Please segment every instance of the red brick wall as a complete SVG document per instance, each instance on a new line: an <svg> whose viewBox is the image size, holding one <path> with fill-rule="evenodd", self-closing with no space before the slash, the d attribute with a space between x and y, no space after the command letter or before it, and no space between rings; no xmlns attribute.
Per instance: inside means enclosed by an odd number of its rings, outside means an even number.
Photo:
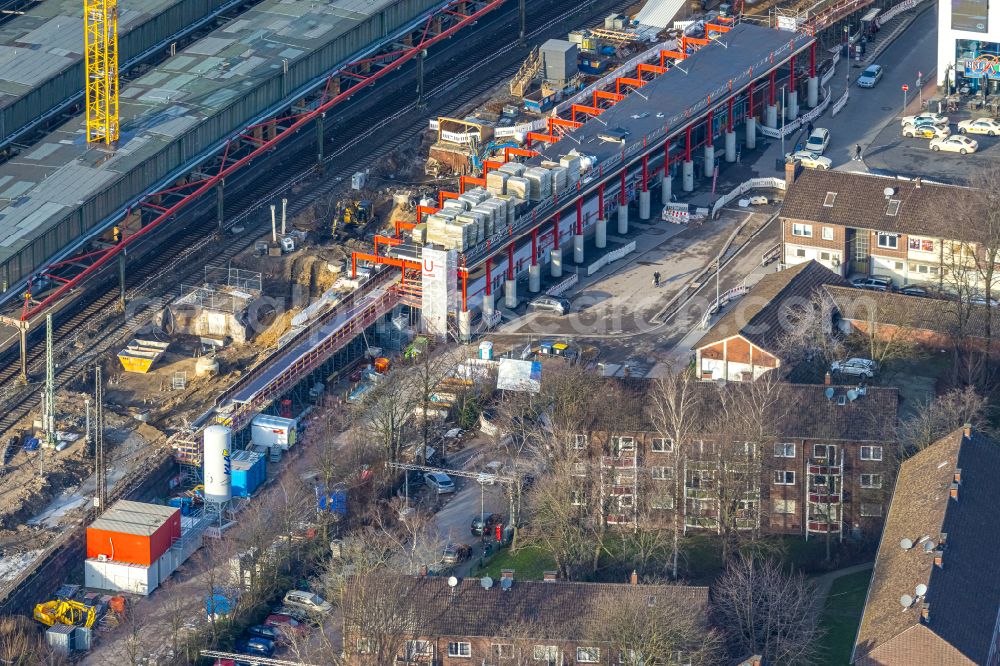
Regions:
<svg viewBox="0 0 1000 666"><path fill-rule="evenodd" d="M840 225L822 224L810 221L787 218L782 218L783 242L804 246L835 250L846 253L846 228ZM813 237L796 236L792 234L793 224L803 224L812 225ZM822 231L824 227L833 228L833 240L828 241L822 238Z"/></svg>

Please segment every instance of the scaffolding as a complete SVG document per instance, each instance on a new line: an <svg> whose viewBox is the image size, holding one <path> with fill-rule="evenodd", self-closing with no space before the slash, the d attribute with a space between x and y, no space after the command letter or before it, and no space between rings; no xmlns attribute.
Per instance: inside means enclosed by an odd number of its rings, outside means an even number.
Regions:
<svg viewBox="0 0 1000 666"><path fill-rule="evenodd" d="M86 126L88 143L114 144L119 138L119 97L117 25L118 13L117 0L84 0L85 34L85 64Z"/></svg>
<svg viewBox="0 0 1000 666"><path fill-rule="evenodd" d="M511 95L520 98L525 95L535 77L541 69L542 62L540 56L538 47L536 46L529 55L510 82L509 87Z"/></svg>

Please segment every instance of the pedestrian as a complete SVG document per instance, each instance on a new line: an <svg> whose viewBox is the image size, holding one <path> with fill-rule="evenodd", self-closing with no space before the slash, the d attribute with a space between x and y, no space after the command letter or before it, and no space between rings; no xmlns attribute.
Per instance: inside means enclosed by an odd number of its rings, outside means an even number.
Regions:
<svg viewBox="0 0 1000 666"><path fill-rule="evenodd" d="M861 161L862 157L862 149L860 144L856 144L855 149L855 153L853 159L855 161Z"/></svg>
<svg viewBox="0 0 1000 666"><path fill-rule="evenodd" d="M653 283L654 287L658 287L660 283L661 274L658 272L654 272L653 277Z"/></svg>
<svg viewBox="0 0 1000 666"><path fill-rule="evenodd" d="M813 132L814 128L813 122L809 122L806 129L807 133L807 136L811 136Z"/></svg>
<svg viewBox="0 0 1000 666"><path fill-rule="evenodd" d="M797 142L795 148L795 152L798 152L802 150L802 146L801 142Z"/></svg>

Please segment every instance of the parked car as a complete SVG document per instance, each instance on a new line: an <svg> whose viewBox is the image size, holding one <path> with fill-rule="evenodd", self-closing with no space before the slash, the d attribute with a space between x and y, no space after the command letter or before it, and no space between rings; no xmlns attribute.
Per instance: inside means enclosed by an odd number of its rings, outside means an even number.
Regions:
<svg viewBox="0 0 1000 666"><path fill-rule="evenodd" d="M957 152L963 155L976 152L978 145L976 141L963 135L954 135L946 138L933 139L930 143L930 148L935 151Z"/></svg>
<svg viewBox="0 0 1000 666"><path fill-rule="evenodd" d="M829 130L822 128L815 128L810 135L805 144L805 149L818 155L822 155L828 146L830 139L830 135Z"/></svg>
<svg viewBox="0 0 1000 666"><path fill-rule="evenodd" d="M448 565L455 565L472 557L472 547L466 544L448 544L444 551L442 559L442 563Z"/></svg>
<svg viewBox="0 0 1000 666"><path fill-rule="evenodd" d="M570 310L570 302L566 299L545 295L537 298L530 302L529 307L535 310L546 310L555 312L560 315L566 315Z"/></svg>
<svg viewBox="0 0 1000 666"><path fill-rule="evenodd" d="M268 639L257 636L253 636L236 642L236 648L237 652L244 654L268 658L273 656L276 648L274 642Z"/></svg>
<svg viewBox="0 0 1000 666"><path fill-rule="evenodd" d="M901 120L901 125L905 127L907 125L916 125L924 123L939 124L948 124L949 120L948 117L938 113L929 112L925 112L920 114L909 116L904 116Z"/></svg>
<svg viewBox="0 0 1000 666"><path fill-rule="evenodd" d="M429 472L424 475L425 483L439 495L443 494L454 493L456 489L454 482L449 475L442 472Z"/></svg>
<svg viewBox="0 0 1000 666"><path fill-rule="evenodd" d="M799 161L804 167L825 170L832 168L832 161L828 158L808 150L800 150L786 155L786 160L790 159Z"/></svg>
<svg viewBox="0 0 1000 666"><path fill-rule="evenodd" d="M987 300L983 295L979 294L973 294L969 299L969 303L975 305L987 305ZM997 307L1000 303L995 299L989 299L989 305L992 307Z"/></svg>
<svg viewBox="0 0 1000 666"><path fill-rule="evenodd" d="M858 86L864 88L873 88L883 76L883 69L881 65L873 64L866 68L858 78L857 83Z"/></svg>
<svg viewBox="0 0 1000 666"><path fill-rule="evenodd" d="M861 358L851 358L844 361L836 361L831 366L831 372L868 378L872 378L878 370L878 364L873 360Z"/></svg>
<svg viewBox="0 0 1000 666"><path fill-rule="evenodd" d="M913 138L926 138L930 139L941 138L946 138L951 135L951 131L948 126L925 123L920 125L910 125L904 126L902 133L904 137Z"/></svg>
<svg viewBox="0 0 1000 666"><path fill-rule="evenodd" d="M327 614L333 609L332 605L314 593L300 590L291 590L284 595L283 602L285 606L304 611L311 614Z"/></svg>
<svg viewBox="0 0 1000 666"><path fill-rule="evenodd" d="M863 289L867 289L877 291L887 291L891 290L892 284L890 280L883 278L870 277L866 278L858 278L851 280L852 286Z"/></svg>
<svg viewBox="0 0 1000 666"><path fill-rule="evenodd" d="M498 524L503 523L503 517L498 514L493 513L485 515L485 517L478 515L473 518L470 527L470 531L473 536L481 536L486 532L490 531Z"/></svg>
<svg viewBox="0 0 1000 666"><path fill-rule="evenodd" d="M958 131L962 134L985 134L989 136L995 136L1000 135L1000 121L992 118L979 118L960 121L958 124Z"/></svg>
<svg viewBox="0 0 1000 666"><path fill-rule="evenodd" d="M900 289L899 293L903 295L911 296L924 297L928 296L928 292L925 288L914 286L908 286Z"/></svg>
<svg viewBox="0 0 1000 666"><path fill-rule="evenodd" d="M292 615L281 613L272 613L266 617L262 624L265 626L274 628L284 633L289 633L302 634L307 631L306 627L294 617Z"/></svg>
<svg viewBox="0 0 1000 666"><path fill-rule="evenodd" d="M271 626L263 625L254 625L246 629L247 634L253 637L257 637L264 638L271 641L277 645L285 641L285 637L280 629Z"/></svg>

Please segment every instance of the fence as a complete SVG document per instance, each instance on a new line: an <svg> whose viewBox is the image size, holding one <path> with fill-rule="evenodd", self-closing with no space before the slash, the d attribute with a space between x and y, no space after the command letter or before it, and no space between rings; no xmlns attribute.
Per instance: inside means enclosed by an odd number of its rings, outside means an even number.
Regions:
<svg viewBox="0 0 1000 666"><path fill-rule="evenodd" d="M712 316L733 299L745 295L749 290L749 286L745 282L722 293L709 309L706 312L701 321L700 326L703 330L708 328Z"/></svg>
<svg viewBox="0 0 1000 666"><path fill-rule="evenodd" d="M904 0L879 16L875 22L877 26L881 28L886 23L902 13L916 7L925 0Z"/></svg>
<svg viewBox="0 0 1000 666"><path fill-rule="evenodd" d="M783 190L787 187L784 178L770 177L763 177L761 178L755 178L745 181L734 189L717 200L713 206L711 212L713 219L721 209L733 200L751 190L756 189L774 189Z"/></svg>
<svg viewBox="0 0 1000 666"><path fill-rule="evenodd" d="M834 116L838 114L846 105L849 98L849 93L850 91L848 87L844 92L840 99L839 99L834 103L831 111L831 115Z"/></svg>
<svg viewBox="0 0 1000 666"><path fill-rule="evenodd" d="M620 248L606 254L592 264L588 265L587 272L588 276L593 274L608 264L618 260L622 258L636 249L636 243L633 241Z"/></svg>
<svg viewBox="0 0 1000 666"><path fill-rule="evenodd" d="M559 296L575 285L579 282L579 273L574 273L547 290L546 294L550 296Z"/></svg>
<svg viewBox="0 0 1000 666"><path fill-rule="evenodd" d="M829 105L831 98L831 92L829 88L824 88L824 96L822 101L814 108L792 121L779 128L770 128L759 124L757 128L760 133L771 138L781 138L782 135L787 136L797 131L804 125L819 117L826 109Z"/></svg>
<svg viewBox="0 0 1000 666"><path fill-rule="evenodd" d="M820 78L821 84L822 86L826 86L833 78L836 72L836 66L842 55L842 47L838 46L836 51L831 58L831 65L828 70L823 73Z"/></svg>

